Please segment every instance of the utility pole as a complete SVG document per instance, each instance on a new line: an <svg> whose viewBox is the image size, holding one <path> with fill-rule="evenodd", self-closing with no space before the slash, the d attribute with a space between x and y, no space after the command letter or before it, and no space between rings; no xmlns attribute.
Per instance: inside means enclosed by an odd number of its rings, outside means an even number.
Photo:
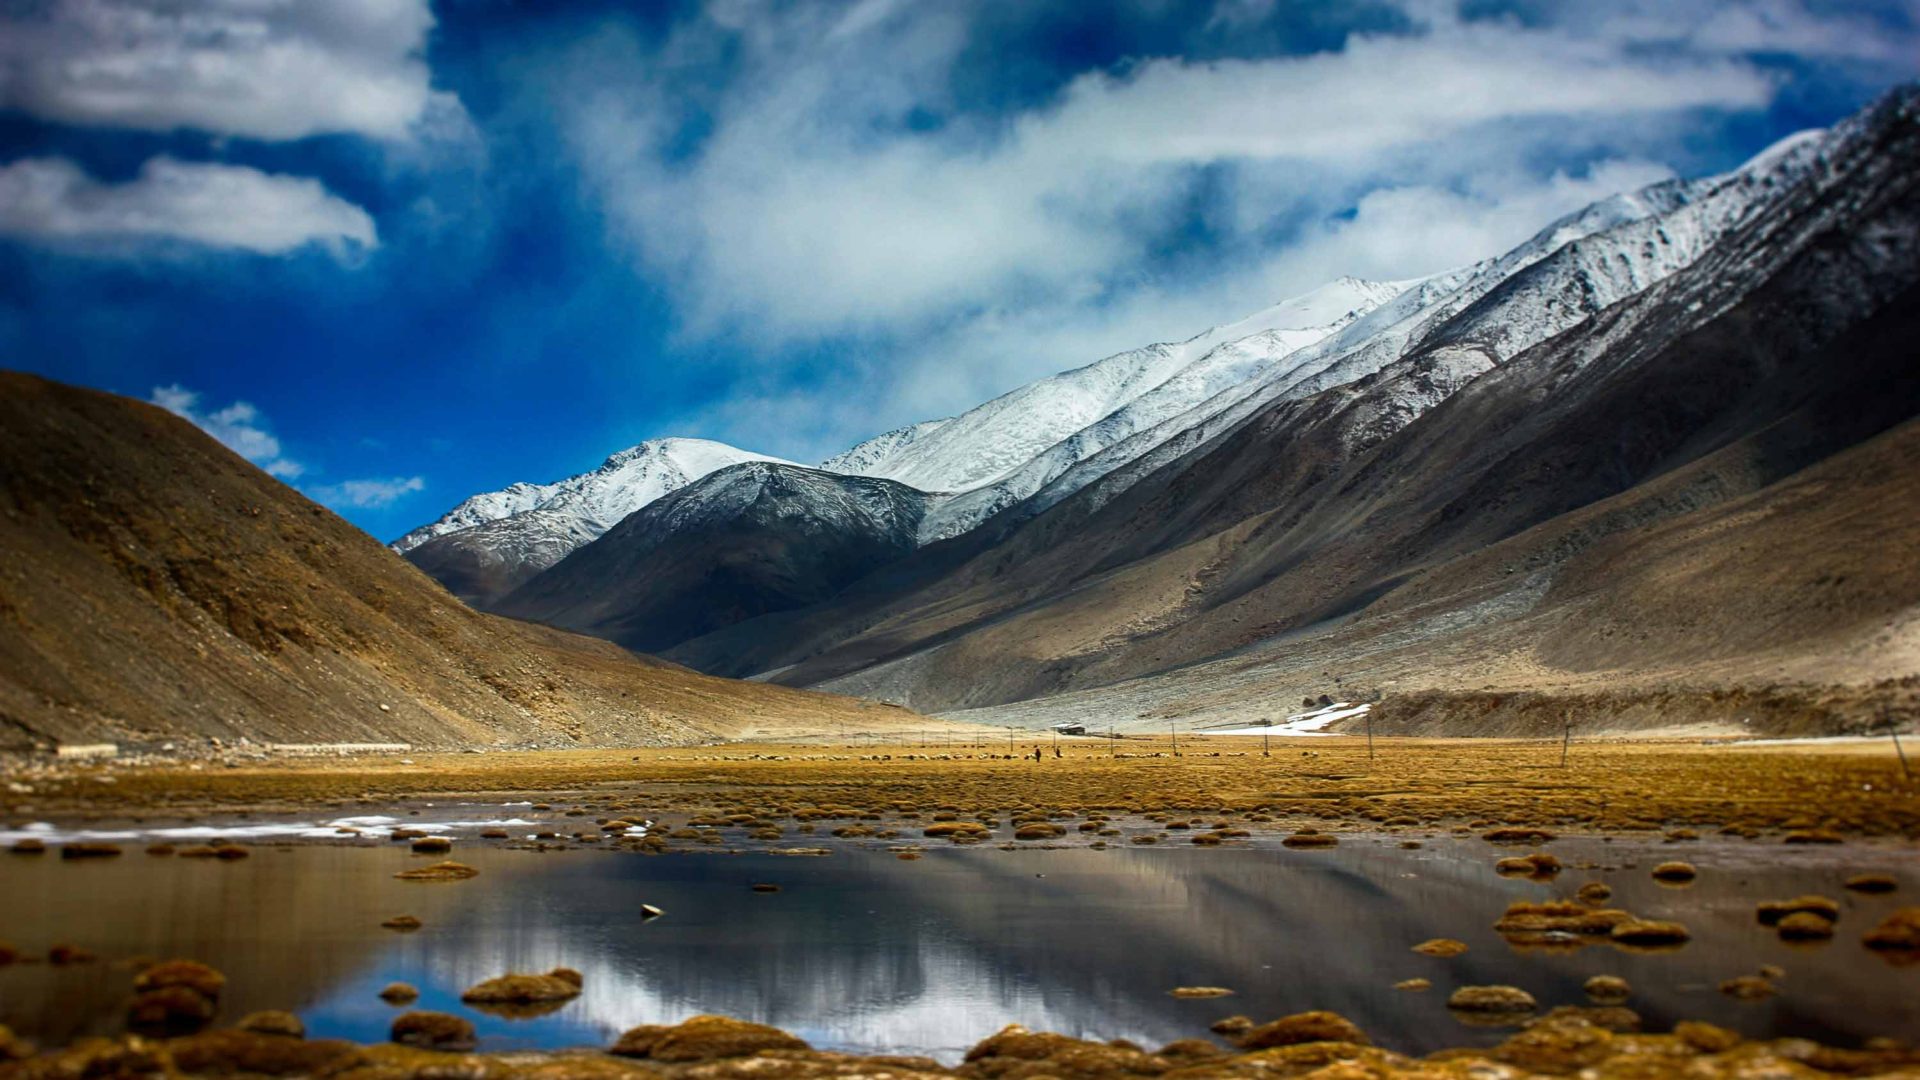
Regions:
<svg viewBox="0 0 1920 1080"><path fill-rule="evenodd" d="M1269 719L1266 726L1262 729L1263 749L1263 757L1270 757L1270 734L1271 720Z"/></svg>
<svg viewBox="0 0 1920 1080"><path fill-rule="evenodd" d="M1179 756L1177 729L1177 722L1170 720L1169 727L1172 743L1172 750L1173 756Z"/></svg>
<svg viewBox="0 0 1920 1080"><path fill-rule="evenodd" d="M1370 707L1366 714L1366 731L1369 761L1375 760L1375 754L1373 732L1373 715Z"/></svg>
<svg viewBox="0 0 1920 1080"><path fill-rule="evenodd" d="M1568 764L1568 757L1570 748L1571 722L1570 713L1563 713L1563 747L1561 767L1566 768Z"/></svg>
<svg viewBox="0 0 1920 1080"><path fill-rule="evenodd" d="M1888 726L1889 734L1895 748L1900 762L1904 778L1909 785L1914 781L1910 766L1899 737L1898 721L1890 709L1883 709L1883 716Z"/></svg>
<svg viewBox="0 0 1920 1080"><path fill-rule="evenodd" d="M1117 758L1117 735L1115 727L1110 720L1109 738L1110 740L1110 758Z"/></svg>

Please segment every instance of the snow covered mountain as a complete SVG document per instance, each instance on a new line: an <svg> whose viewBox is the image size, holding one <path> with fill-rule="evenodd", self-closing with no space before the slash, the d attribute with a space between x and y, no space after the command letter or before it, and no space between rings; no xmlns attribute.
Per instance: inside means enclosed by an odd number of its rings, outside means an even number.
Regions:
<svg viewBox="0 0 1920 1080"><path fill-rule="evenodd" d="M1025 500L1076 465L1140 431L1154 427L1236 387L1255 385L1288 368L1288 358L1351 325L1404 291L1412 282L1372 282L1345 277L1311 292L1280 303L1236 323L1213 328L1182 343L1156 345L1110 357L1087 367L1038 381L959 417L944 430L967 435L942 446L930 440L909 445L870 467L871 474L902 478L941 470L949 463L980 459L974 448L985 445L1015 447L1013 454L1087 415L1097 416L990 481L959 492L931 510L921 529L924 543L965 533L996 513ZM1102 400L1096 391L1106 386L1119 391Z"/></svg>
<svg viewBox="0 0 1920 1080"><path fill-rule="evenodd" d="M589 632L640 650L660 650L696 633L827 599L850 582L913 551L930 495L889 480L838 474L777 462L751 462L716 471L648 505L497 602L496 612Z"/></svg>
<svg viewBox="0 0 1920 1080"><path fill-rule="evenodd" d="M1312 342L1396 294L1404 286L1344 278L1305 295L1275 305L1238 322L1214 328L1181 342L1154 344L1122 353L1027 384L892 446L884 454L863 453L858 472L899 481L929 492L968 493L1008 478L1043 453L1165 385L1190 368L1204 367L1217 349L1264 334L1273 340L1262 352L1283 352ZM1196 371L1184 392L1190 396L1207 378ZM1176 387L1169 387L1166 400L1177 399Z"/></svg>
<svg viewBox="0 0 1920 1080"><path fill-rule="evenodd" d="M895 530L899 516L880 521L822 487L819 476L837 474L888 480L918 492L913 517L918 546L965 535L992 520L999 536L1073 498L1077 514L1095 514L1145 478L1289 403L1347 394L1356 403L1339 427L1342 459L1388 438L1477 378L1690 266L1770 208L1820 165L1836 136L1813 133L1791 137L1726 176L1665 182L1601 201L1552 223L1504 255L1426 278L1385 283L1346 278L1180 342L1147 345L1026 384L955 417L910 425L873 437L823 462L806 484L789 477L755 496L788 489L811 500L795 513L810 522L840 514L846 530ZM702 440L662 439L616 455L592 473L545 485L521 484L475 497L393 545L464 598L489 606L665 495L742 462L778 460ZM678 504L685 513L722 493L719 484L703 484ZM554 578L604 592L619 584L576 573ZM680 521L663 511L648 518L654 534ZM781 528L779 514L755 513L760 528ZM703 511L687 528L710 531L713 514ZM548 589L545 608L559 611L567 603ZM868 553L895 552L891 538Z"/></svg>
<svg viewBox="0 0 1920 1080"><path fill-rule="evenodd" d="M1332 674L1385 695L1380 713L1402 733L1444 720L1443 733L1528 734L1565 723L1663 724L1680 711L1735 723L1794 725L1825 701L1863 725L1886 708L1874 695L1911 671L1911 639L1899 636L1920 606L1920 570L1907 554L1920 521L1911 493L1920 447L1920 384L1910 372L1920 293L1920 88L1906 88L1825 134L1788 139L1727 176L1658 185L1573 214L1497 260L1423 282L1286 361L1287 373L1108 448L1135 456L1035 513L1047 490L954 540L923 548L818 605L685 641L666 655L699 668L869 696L943 713L992 708L995 722L1071 720L1161 725L1171 717L1229 719L1297 700Z"/></svg>
<svg viewBox="0 0 1920 1080"><path fill-rule="evenodd" d="M819 468L825 471L857 475L875 475L871 470L880 462L888 459L948 423L951 418L943 418L910 425L892 430L870 438L822 462Z"/></svg>
<svg viewBox="0 0 1920 1080"><path fill-rule="evenodd" d="M782 461L705 439L668 438L648 441L609 456L596 470L550 484L515 484L504 490L470 497L440 519L407 534L391 546L468 601L483 606L607 531L634 511L715 471L750 461Z"/></svg>

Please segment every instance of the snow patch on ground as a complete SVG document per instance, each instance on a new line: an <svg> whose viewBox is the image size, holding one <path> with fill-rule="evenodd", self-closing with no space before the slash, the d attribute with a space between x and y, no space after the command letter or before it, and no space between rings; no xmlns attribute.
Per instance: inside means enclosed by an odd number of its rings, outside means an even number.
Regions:
<svg viewBox="0 0 1920 1080"><path fill-rule="evenodd" d="M1224 729L1198 730L1192 734L1215 736L1259 736L1302 737L1329 736L1337 733L1324 730L1336 721L1367 714L1371 708L1371 703L1356 704L1341 702L1312 711L1289 715L1282 724Z"/></svg>

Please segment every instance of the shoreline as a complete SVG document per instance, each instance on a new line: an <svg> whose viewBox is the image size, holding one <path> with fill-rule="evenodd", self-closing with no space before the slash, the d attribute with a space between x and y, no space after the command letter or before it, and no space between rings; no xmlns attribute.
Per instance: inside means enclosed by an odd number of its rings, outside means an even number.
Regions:
<svg viewBox="0 0 1920 1080"><path fill-rule="evenodd" d="M1801 1038L1752 1040L1708 1023L1680 1020L1671 1032L1643 1033L1625 1022L1617 1005L1561 1006L1528 1021L1493 1047L1456 1047L1416 1057L1373 1045L1366 1033L1336 1012L1310 1010L1260 1023L1244 1019L1223 1045L1203 1031L1152 1049L1121 1039L1097 1041L1010 1025L976 1042L955 1066L921 1055L844 1053L817 1049L779 1028L710 1014L630 1029L610 1046L534 1051L471 1053L472 1024L450 1014L418 1009L395 1018L393 1041L377 1043L305 1038L297 1017L287 1013L255 1013L233 1027L165 1037L137 1036L82 1039L68 1047L39 1053L0 1026L0 1080L51 1080L87 1076L324 1076L352 1080L591 1080L595 1078L666 1077L690 1080L806 1080L859 1077L882 1080L1158 1077L1174 1080L1244 1077L1311 1077L1327 1080L1398 1077L1497 1080L1543 1075L1605 1078L1911 1076L1920 1070L1920 1048L1893 1038L1878 1038L1859 1048L1836 1047Z"/></svg>

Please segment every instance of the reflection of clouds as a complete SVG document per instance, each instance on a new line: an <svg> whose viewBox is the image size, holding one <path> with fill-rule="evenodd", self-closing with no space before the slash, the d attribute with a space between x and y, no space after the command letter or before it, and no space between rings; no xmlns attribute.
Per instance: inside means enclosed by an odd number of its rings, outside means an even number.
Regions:
<svg viewBox="0 0 1920 1080"><path fill-rule="evenodd" d="M676 1022L700 1013L717 1013L765 1022L792 1031L817 1046L872 1051L909 1049L957 1054L1006 1023L1017 1021L1051 1030L1078 1031L1084 1009L1049 1006L1038 984L1014 985L985 955L952 942L923 941L886 955L814 955L747 971L733 966L666 972L605 952L583 954L567 931L544 927L507 941L431 957L421 972L427 981L457 997L459 989L501 973L544 971L564 963L583 972L585 993L549 1019L555 1036L566 1029L592 1034L588 1042L609 1041L635 1024ZM538 1021L504 1030L543 1042L533 1030Z"/></svg>
<svg viewBox="0 0 1920 1080"><path fill-rule="evenodd" d="M1452 987L1483 982L1521 985L1547 1006L1584 1003L1581 984L1594 973L1626 976L1650 1031L1699 1018L1759 1035L1862 1036L1911 1030L1916 1019L1901 973L1846 944L1795 952L1752 924L1753 899L1833 890L1843 867L1834 853L1705 843L1686 848L1704 874L1691 890L1664 890L1642 869L1673 849L1638 842L1557 841L1552 848L1567 864L1613 863L1611 872L1570 870L1552 885L1502 879L1491 868L1501 850L1476 840L1430 839L1421 851L1399 851L1397 838L1347 837L1338 849L1300 854L1267 844L1217 849L1007 851L940 847L907 864L885 851L838 845L829 859L691 854L652 858L601 851L537 853L480 847L464 857L483 870L473 882L429 886L391 880L405 850L309 846L217 868L176 860L123 859L77 867L40 859L14 873L7 933L25 948L67 939L115 957L139 953L201 957L230 974L229 1018L258 1007L295 1007L316 1035L382 1040L395 1011L374 996L390 980L419 985L419 1004L472 1017L489 1047L604 1045L626 1028L710 1011L777 1025L826 1048L931 1052L948 1059L1011 1021L1090 1038L1126 1037L1148 1045L1199 1034L1228 1012L1265 1019L1317 1007L1343 1012L1382 1044L1410 1052L1498 1040L1499 1032L1461 1028L1443 1008ZM1638 956L1599 946L1564 954L1517 953L1491 927L1508 901L1564 896L1596 876L1613 884L1618 907L1689 924L1696 940L1677 953ZM548 1016L516 1021L476 1014L457 1001L465 987L507 972L543 972L561 964L584 972L584 995ZM78 977L33 964L34 971L0 970L0 1022L52 1023L53 979ZM1791 971L1782 996L1760 1010L1721 998L1712 987L1763 962ZM126 985L118 972L87 1003L68 998L63 1010L100 1009L101 1024L116 1024ZM1871 926L1898 900L1842 896L1844 925ZM1412 943L1442 935L1467 941L1469 953L1444 962L1409 952ZM1920 884L1909 869L1863 845L1840 857L1900 874L1904 890ZM1177 985L1226 985L1239 993L1221 1001L1176 1001L1165 994ZM422 931L400 936L377 929L379 919L404 911L424 919ZM1430 994L1398 994L1390 985L1416 975L1435 981ZM640 903L664 906L666 918L642 921ZM752 881L780 882L779 895L751 893Z"/></svg>

